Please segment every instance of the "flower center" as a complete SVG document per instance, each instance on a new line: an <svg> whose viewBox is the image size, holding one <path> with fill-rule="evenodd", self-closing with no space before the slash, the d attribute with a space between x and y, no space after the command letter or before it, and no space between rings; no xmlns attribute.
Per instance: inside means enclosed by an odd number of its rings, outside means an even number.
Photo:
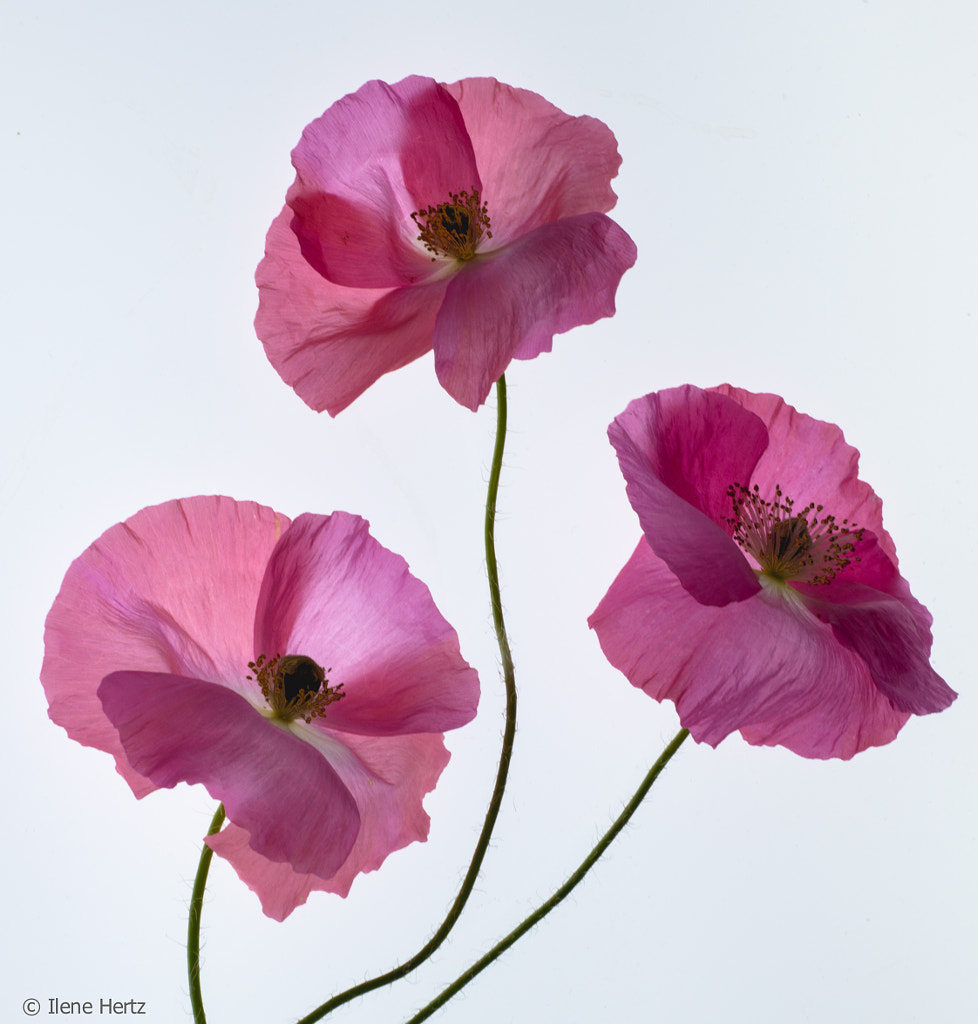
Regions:
<svg viewBox="0 0 978 1024"><path fill-rule="evenodd" d="M855 543L861 541L864 531L846 518L839 523L832 514L822 515L823 506L812 503L796 512L793 499L784 496L780 486L776 484L773 502L760 498L758 485L749 488L736 483L726 489L733 503L733 516L727 519L737 543L760 564L760 574L778 582L792 581L819 584L827 583L852 562L861 560L853 555Z"/></svg>
<svg viewBox="0 0 978 1024"><path fill-rule="evenodd" d="M258 681L263 696L274 717L287 722L300 718L309 724L314 717L324 717L328 706L345 696L342 682L335 687L329 687L325 670L311 658L301 655L277 655L269 661L262 653L254 662L249 662L248 666L256 675L246 677Z"/></svg>
<svg viewBox="0 0 978 1024"><path fill-rule="evenodd" d="M438 256L447 256L463 262L473 258L479 242L484 235L491 239L490 220L485 203L480 203L480 193L474 187L471 192L450 193L449 201L414 212L410 215L420 232L418 238L429 252L433 252L432 262Z"/></svg>

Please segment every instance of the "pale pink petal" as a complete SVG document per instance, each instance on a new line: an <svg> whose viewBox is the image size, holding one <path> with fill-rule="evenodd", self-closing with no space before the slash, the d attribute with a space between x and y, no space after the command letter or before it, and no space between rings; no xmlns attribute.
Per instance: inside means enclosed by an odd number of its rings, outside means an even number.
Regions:
<svg viewBox="0 0 978 1024"><path fill-rule="evenodd" d="M531 358L551 348L553 335L615 313L615 294L622 275L635 262L636 248L626 233L603 214L585 214L540 227L503 250L468 263L451 280L436 324L434 343L436 372L442 385L461 404L475 411L514 357Z"/></svg>
<svg viewBox="0 0 978 1024"><path fill-rule="evenodd" d="M293 215L287 206L271 225L266 241L266 254L256 273L260 302L254 327L275 370L311 408L335 416L383 375L408 364L431 349L435 322L448 283L443 280L410 288L382 289L346 288L327 281L308 264L289 225Z"/></svg>
<svg viewBox="0 0 978 1024"><path fill-rule="evenodd" d="M858 479L858 450L846 443L842 430L838 426L798 412L777 395L752 393L725 384L709 390L727 396L759 417L765 425L770 439L768 447L756 466L751 482L759 485L762 497L772 497L775 484L800 507L812 502L823 505L840 521L847 518L874 533L894 565L898 564L894 543L882 525L882 503L869 485Z"/></svg>
<svg viewBox="0 0 978 1024"><path fill-rule="evenodd" d="M505 85L492 78L468 78L445 87L458 100L483 181L482 199L487 203L494 238L487 248L506 243L546 223L590 212L606 212L614 206L617 198L609 185L621 163L614 135L606 125L591 117L571 117L534 92Z"/></svg>
<svg viewBox="0 0 978 1024"><path fill-rule="evenodd" d="M767 444L767 434L760 419L728 398L687 386L655 393L633 401L609 428L609 438L617 453L629 499L650 545L668 565L688 592L703 604L720 605L750 597L761 589L755 575L724 520L733 512L727 488L736 481L746 485Z"/></svg>
<svg viewBox="0 0 978 1024"><path fill-rule="evenodd" d="M656 700L669 699L676 704L680 720L696 740L715 746L726 736L738 729L751 744L782 745L805 757L848 759L864 748L890 743L909 716L894 709L886 696L878 690L864 661L836 640L831 629L797 603L765 590L749 599L720 607L701 604L687 593L667 566L643 539L589 620L610 663Z"/></svg>
<svg viewBox="0 0 978 1024"><path fill-rule="evenodd" d="M357 872L375 869L391 851L427 836L429 821L422 804L449 758L440 732L472 719L478 699L478 675L460 658L457 636L436 610L427 589L410 575L405 562L370 539L365 521L346 514L301 517L297 525L263 507L219 498L195 498L147 509L108 532L73 564L48 619L43 677L55 716L76 739L110 751L138 796L179 782L202 783L227 809L231 832L215 848L243 836L248 848L234 847L270 913L282 918L314 888L346 893ZM332 706L326 720L280 722L255 705L259 685L247 677L256 654L305 653L326 664L324 652L334 647L350 670L349 697ZM338 644L330 643L330 628L343 634ZM255 650L255 639L269 641L265 652Z"/></svg>
<svg viewBox="0 0 978 1024"><path fill-rule="evenodd" d="M287 210L269 231L266 256L256 276L262 298L255 327L276 370L312 408L336 414L382 374L406 364L434 346L439 380L460 403L475 410L513 358L530 359L551 348L553 335L613 314L617 282L635 259L635 246L623 231L601 215L616 202L609 183L620 163L613 134L596 119L569 117L537 95L486 79L465 80L447 88L416 76L390 86L375 80L337 103L308 127L292 156L298 175L287 196ZM444 204L462 191L493 194L488 209L493 228L481 237L472 262L426 251L411 214ZM479 159L455 94L472 114ZM495 182L491 190L480 176L478 164L483 158Z"/></svg>
<svg viewBox="0 0 978 1024"><path fill-rule="evenodd" d="M313 875L298 873L285 864L272 863L257 856L248 844L248 833L231 825L206 842L232 865L243 881L259 896L265 914L280 921L306 900L311 891L321 890L347 896L356 874L378 869L388 854L413 842L426 840L430 821L421 804L425 794L433 789L449 757L440 736L416 734L390 738L369 738L343 734L338 737L350 750L350 757L336 766L344 783L354 795L360 811L361 830L347 860L333 877L325 881Z"/></svg>
<svg viewBox="0 0 978 1024"><path fill-rule="evenodd" d="M204 838L204 842L219 856L228 861L241 879L259 897L263 914L277 921L283 921L298 907L306 902L311 892L324 890L327 884L313 874L297 874L289 864L272 862L256 853L250 845L249 833L230 822L218 833Z"/></svg>
<svg viewBox="0 0 978 1024"><path fill-rule="evenodd" d="M112 753L122 774L138 796L156 788L132 770L97 697L98 686L108 673L121 669L179 674L230 682L243 679L253 654L254 611L267 559L290 520L261 505L221 497L195 497L154 506L109 529L70 566L45 627L45 655L40 676L50 705L49 716L79 742Z"/></svg>
<svg viewBox="0 0 978 1024"><path fill-rule="evenodd" d="M126 671L109 674L98 689L106 715L116 727L125 752L134 769L160 787L171 788L180 782L202 783L213 797L223 803L229 819L249 833L252 849L272 862L287 862L299 873L312 873L324 879L332 877L348 857L361 827L356 801L322 753L290 732L272 725L242 697L221 685L172 675Z"/></svg>
<svg viewBox="0 0 978 1024"><path fill-rule="evenodd" d="M336 103L306 128L291 157L298 174L286 200L296 216L292 224L303 254L313 268L336 284L364 288L385 288L414 283L433 273L431 258L415 240L418 234L410 213L449 201L450 194L481 187L471 142L457 104L446 90L430 79L414 76L392 85L373 80Z"/></svg>
<svg viewBox="0 0 978 1024"><path fill-rule="evenodd" d="M468 723L476 713L479 694L478 675L460 655L457 634L438 611L426 586L411 575L404 559L383 547L368 533L369 523L358 517L340 511L328 516L306 514L297 518L270 558L255 617L255 648L260 654L305 654L329 670L331 685L343 684L346 697L330 707L324 723L331 729L377 736L391 736L402 733L439 733Z"/></svg>

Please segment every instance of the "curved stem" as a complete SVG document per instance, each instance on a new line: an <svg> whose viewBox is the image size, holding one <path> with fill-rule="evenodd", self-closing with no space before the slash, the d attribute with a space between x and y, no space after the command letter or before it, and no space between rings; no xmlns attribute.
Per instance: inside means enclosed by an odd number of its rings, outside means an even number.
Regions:
<svg viewBox="0 0 978 1024"><path fill-rule="evenodd" d="M204 893L213 852L205 842L202 849L192 892L189 913L187 951L189 992L193 1015L194 1024L206 1024L206 1017L203 1006L200 982L200 925ZM219 831L225 819L225 811L223 804L219 804L206 836L213 835Z"/></svg>
<svg viewBox="0 0 978 1024"><path fill-rule="evenodd" d="M418 1024L427 1019L471 981L560 903L576 887L630 819L666 765L689 734L684 727L663 751L621 814L578 868L554 894L515 929L499 942L425 1007L404 1024Z"/></svg>
<svg viewBox="0 0 978 1024"><path fill-rule="evenodd" d="M445 940L457 921L473 889L492 835L501 805L508 774L515 734L517 698L514 667L503 618L494 536L496 505L505 441L507 417L506 386L504 377L500 377L496 384L497 406L497 428L487 493L484 533L486 561L493 621L501 659L506 697L504 734L495 784L483 826L467 872L456 897L444 921L428 942L412 957L394 969L341 992L301 1019L296 1024L314 1024L333 1010L355 998L405 977L428 959Z"/></svg>

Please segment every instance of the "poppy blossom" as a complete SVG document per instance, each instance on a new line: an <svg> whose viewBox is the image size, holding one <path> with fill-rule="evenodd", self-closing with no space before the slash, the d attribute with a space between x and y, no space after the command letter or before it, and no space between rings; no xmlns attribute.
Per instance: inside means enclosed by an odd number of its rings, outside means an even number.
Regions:
<svg viewBox="0 0 978 1024"><path fill-rule="evenodd" d="M289 519L263 506L222 497L194 497L147 508L107 531L72 564L47 619L42 679L53 720L79 742L108 752L137 797L180 782L201 783L225 805L229 825L206 840L259 896L266 914L281 921L315 889L346 895L356 874L377 869L390 852L427 837L430 821L421 804L449 760L442 734L473 719L478 701L478 675L461 657L456 633L440 615L425 585L411 575L405 562L371 537L366 520L342 512Z"/></svg>
<svg viewBox="0 0 978 1024"><path fill-rule="evenodd" d="M618 282L637 257L633 241L606 214L617 200L609 185L621 162L613 132L595 118L569 116L535 93L485 78L464 79L448 86L414 75L392 85L374 80L334 104L306 128L291 157L297 174L283 209L268 231L265 256L256 273L260 299L255 328L275 369L311 408L336 415L385 373L402 367L433 349L438 381L461 404L475 411L513 358L530 359L551 350L553 335L613 314Z"/></svg>
<svg viewBox="0 0 978 1024"><path fill-rule="evenodd" d="M931 615L913 596L899 571L895 546L883 526L880 499L858 476L858 452L846 443L839 427L801 414L775 395L751 393L725 385L706 391L687 385L634 400L608 428L644 537L589 620L609 661L654 699L674 701L682 724L696 739L714 746L736 729L751 744L781 745L809 758L849 758L865 748L890 742L910 717L944 710L957 696L929 665Z"/></svg>

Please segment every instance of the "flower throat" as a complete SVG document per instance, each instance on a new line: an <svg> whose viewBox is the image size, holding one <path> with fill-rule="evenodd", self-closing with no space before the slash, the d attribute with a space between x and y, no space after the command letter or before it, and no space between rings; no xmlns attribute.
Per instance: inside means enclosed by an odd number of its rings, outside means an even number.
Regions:
<svg viewBox="0 0 978 1024"><path fill-rule="evenodd" d="M844 518L840 524L832 514L822 515L823 506L812 503L796 512L793 499L784 497L780 485L776 485L774 500L769 502L760 497L757 484L752 489L736 483L726 489L732 501L734 515L726 520L733 530L734 540L758 562L762 576L780 582L828 583L851 562L861 560L854 555L855 543L861 541L864 531Z"/></svg>
<svg viewBox="0 0 978 1024"><path fill-rule="evenodd" d="M492 238L486 203L480 203L480 193L474 187L471 192L465 190L449 194L449 201L411 213L411 217L420 232L418 238L429 252L433 253L432 262L439 256L446 256L461 261L472 260L482 236Z"/></svg>
<svg viewBox="0 0 978 1024"><path fill-rule="evenodd" d="M277 655L269 661L263 653L253 662L249 662L248 667L256 674L247 678L256 680L274 718L287 722L300 718L309 724L313 718L325 716L327 706L345 697L342 682L335 687L329 687L326 671L311 658L301 655Z"/></svg>

